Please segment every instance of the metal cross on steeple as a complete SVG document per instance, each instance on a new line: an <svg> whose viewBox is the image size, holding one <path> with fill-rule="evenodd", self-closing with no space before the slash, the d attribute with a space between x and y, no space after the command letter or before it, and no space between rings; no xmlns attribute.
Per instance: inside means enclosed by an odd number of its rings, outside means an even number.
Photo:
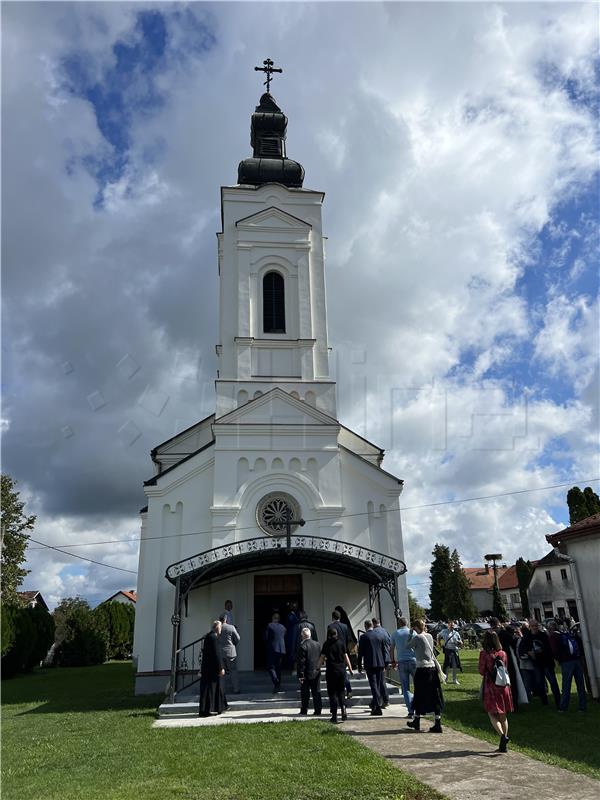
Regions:
<svg viewBox="0 0 600 800"><path fill-rule="evenodd" d="M280 68L273 67L274 63L270 58L263 61L263 67L254 67L255 71L262 71L266 74L267 78L264 84L267 88L267 94L270 94L270 83L272 80L272 73L281 73L284 71Z"/></svg>

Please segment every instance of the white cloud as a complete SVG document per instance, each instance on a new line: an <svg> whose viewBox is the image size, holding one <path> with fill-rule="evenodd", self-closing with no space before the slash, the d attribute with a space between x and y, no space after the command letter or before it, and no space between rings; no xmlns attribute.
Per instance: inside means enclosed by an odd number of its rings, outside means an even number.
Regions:
<svg viewBox="0 0 600 800"><path fill-rule="evenodd" d="M135 529L150 447L211 411L217 286L214 232L219 229L219 185L235 183L237 162L249 153L249 117L261 90L252 67L268 52L286 68L272 89L289 118L288 154L305 164L307 187L325 190L329 332L339 363L339 401L344 423L361 427L389 449L384 466L406 479L405 504L559 483L566 476L593 477L596 455L593 370L597 363L596 311L591 298L580 292L573 299L560 273L568 269L572 282L594 269L590 246L571 266L566 245L554 254L552 295L532 284L532 297L525 290L531 269L540 269L538 235L543 225L559 230L561 203L589 187L597 165L596 119L585 99L595 85L596 9L588 4L270 4L258 27L256 5L152 6L167 16L169 49L156 82L165 103L148 114L139 105L148 84L142 74L127 95L131 120L127 167L108 182L103 210L93 208L99 187L81 159L110 159L115 151L101 134L91 104L66 91L61 59L77 50L85 55L85 69L98 81L115 62L114 41L133 41L133 20L144 4L9 4L3 12L3 51L12 68L3 75L4 192L12 199L4 217L5 318L11 328L15 355L6 357L11 387L6 400L8 463L36 495L39 538L57 543L116 538ZM458 546L465 562L478 563L491 536L508 556L540 554L564 496L563 490L404 514L410 575L425 575L432 545L442 534ZM78 590L107 595L131 581L96 567L64 571L69 559L36 551L31 580L54 597ZM352 395L351 357L355 349L365 350L366 397ZM146 387L169 400L158 417L137 404ZM215 49L199 53L196 23L215 25ZM596 223L580 219L560 235L570 241L590 234ZM136 564L133 545L109 550L120 565ZM118 434L129 421L142 435L129 447ZM93 413L85 398L99 390L108 403ZM560 393L544 382L539 366L562 382ZM130 377L117 367L125 357L139 367ZM108 552L100 546L88 550L101 561ZM109 519L98 524L98 508L105 504ZM528 365L527 348L533 344L535 359Z"/></svg>

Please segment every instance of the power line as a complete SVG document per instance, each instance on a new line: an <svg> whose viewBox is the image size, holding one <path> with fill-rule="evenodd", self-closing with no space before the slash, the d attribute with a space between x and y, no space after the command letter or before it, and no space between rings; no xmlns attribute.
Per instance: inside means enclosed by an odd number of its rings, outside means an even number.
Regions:
<svg viewBox="0 0 600 800"><path fill-rule="evenodd" d="M45 548L53 550L65 555L105 567L137 575L137 571L130 570L113 565L101 562L74 554L55 546L53 546L32 538L30 539L43 547L41 548L31 548L34 549L41 549Z"/></svg>
<svg viewBox="0 0 600 800"><path fill-rule="evenodd" d="M397 511L403 512L431 508L441 506L499 498L571 486L575 483L590 483L600 481L600 478L588 478L584 479L573 479L566 483L550 485L495 494L443 501L419 505L386 509L377 513L391 513ZM143 537L143 541L183 538L189 536L210 535L214 533L250 530L256 530L256 525L231 528L227 527L217 528L207 530L168 535L163 535ZM118 543L133 543L142 541L142 536L133 538L106 540L94 542L68 543L60 546L76 547L97 546ZM308 523L334 519L343 519L366 516L373 512L366 511L349 514L327 516L304 520ZM28 548L34 551L41 548Z"/></svg>

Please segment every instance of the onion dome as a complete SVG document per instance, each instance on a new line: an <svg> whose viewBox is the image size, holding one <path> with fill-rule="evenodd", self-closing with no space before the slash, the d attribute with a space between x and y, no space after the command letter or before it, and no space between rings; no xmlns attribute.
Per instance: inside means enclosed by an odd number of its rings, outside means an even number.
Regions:
<svg viewBox="0 0 600 800"><path fill-rule="evenodd" d="M304 169L299 163L286 157L285 143L287 126L287 119L276 103L272 95L268 92L263 94L251 120L251 144L253 148L253 157L242 160L238 168L238 184L257 186L273 182L277 182L289 187L303 187Z"/></svg>

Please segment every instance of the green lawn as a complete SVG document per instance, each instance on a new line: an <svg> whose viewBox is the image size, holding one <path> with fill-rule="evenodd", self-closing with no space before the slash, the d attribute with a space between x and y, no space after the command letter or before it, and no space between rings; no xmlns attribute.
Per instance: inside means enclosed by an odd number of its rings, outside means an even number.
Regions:
<svg viewBox="0 0 600 800"><path fill-rule="evenodd" d="M588 711L584 714L578 713L577 696L573 692L568 712L564 714L557 714L551 695L549 705L545 708L536 697L528 705L509 717L510 747L536 759L595 777L600 778L600 705L588 698ZM497 735L493 733L487 716L478 697L478 693L481 679L477 670L479 653L475 651L461 651L461 657L464 673L458 676L461 686L447 685L444 689L446 704L444 719L446 725L491 742L497 742ZM559 687L562 682L558 674Z"/></svg>
<svg viewBox="0 0 600 800"><path fill-rule="evenodd" d="M362 800L440 800L441 795L392 766L326 722L308 722L223 726L216 728L155 729L151 727L160 697L133 697L133 672L130 664L112 663L98 667L41 671L2 683L2 800L130 800L137 797L147 800L195 799L230 800L315 800L350 797Z"/></svg>

